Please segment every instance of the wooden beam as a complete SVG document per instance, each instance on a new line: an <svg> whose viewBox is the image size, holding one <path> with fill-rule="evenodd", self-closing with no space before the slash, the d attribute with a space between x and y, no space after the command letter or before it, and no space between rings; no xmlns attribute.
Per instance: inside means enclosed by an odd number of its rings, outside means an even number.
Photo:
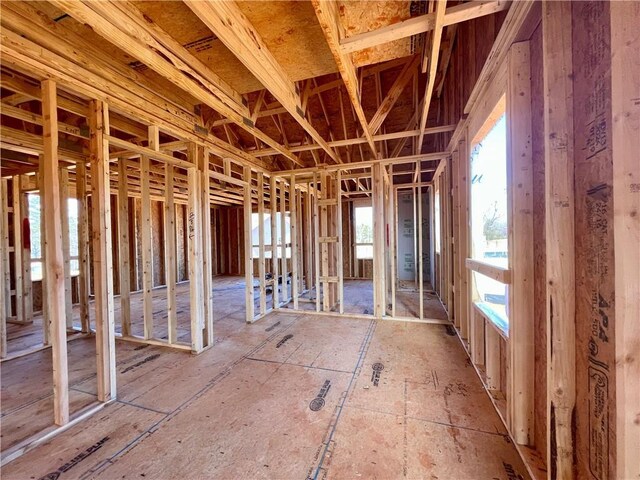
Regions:
<svg viewBox="0 0 640 480"><path fill-rule="evenodd" d="M130 291L130 265L129 220L129 202L128 197L129 185L127 171L127 161L121 159L118 164L118 241L119 239L118 252L119 256L118 261L120 296L120 319L122 335L128 336L132 335L131 328Z"/></svg>
<svg viewBox="0 0 640 480"><path fill-rule="evenodd" d="M296 197L296 186L295 177L293 174L290 178L289 191L290 230L291 244L291 269L292 273L291 282L291 294L294 309L298 309L298 236L298 231L297 214L298 216Z"/></svg>
<svg viewBox="0 0 640 480"><path fill-rule="evenodd" d="M146 340L153 338L153 300L152 296L153 282L153 262L152 239L151 208L151 204L149 178L149 157L142 155L140 163L141 195L141 222L140 226L141 238L142 285L143 297L143 317L144 331L143 335Z"/></svg>
<svg viewBox="0 0 640 480"><path fill-rule="evenodd" d="M10 294L7 294L10 284L5 277L5 256L8 255L8 242L5 242L5 234L8 230L4 220L7 213L8 207L7 179L0 178L0 246L2 246L2 254L0 254L0 278L4 283L4 287L0 288L0 358L5 358L7 355L7 306L10 301Z"/></svg>
<svg viewBox="0 0 640 480"><path fill-rule="evenodd" d="M373 225L374 243L373 247L374 289L374 314L377 318L381 318L385 315L386 309L385 264L384 260L385 256L386 240L386 227L384 217L384 189L382 171L382 165L378 164L372 165L373 189Z"/></svg>
<svg viewBox="0 0 640 480"><path fill-rule="evenodd" d="M534 320L534 265L533 178L531 109L531 80L529 42L521 42L512 45L508 56L507 115L507 198L509 225L508 246L511 280L509 291L509 340L508 344L509 370L507 405L510 430L517 444L534 445L534 376L524 372L534 372L534 341L535 337Z"/></svg>
<svg viewBox="0 0 640 480"><path fill-rule="evenodd" d="M190 168L187 173L189 186L188 203L188 254L189 276L190 304L191 348L193 353L199 353L203 348L204 310L204 302L202 256L202 221L201 216L202 212L201 205L201 185L199 171L195 168ZM197 154L197 144L192 144L189 148L189 158L195 165Z"/></svg>
<svg viewBox="0 0 640 480"><path fill-rule="evenodd" d="M175 213L174 190L174 167L169 164L165 164L165 190L164 213L165 269L166 274L167 302L168 343L172 344L177 342L177 313L176 292L175 288L177 279Z"/></svg>
<svg viewBox="0 0 640 480"><path fill-rule="evenodd" d="M133 5L123 2L91 2L84 6L79 2L68 2L60 0L62 9L91 26L104 37L144 63L177 86L220 113L263 142L275 148L278 152L295 161L297 157L277 142L255 127L254 123L250 121L250 114L241 96L185 48Z"/></svg>
<svg viewBox="0 0 640 480"><path fill-rule="evenodd" d="M436 25L436 13L434 12L405 20L371 31L351 36L342 40L340 46L343 53L350 53L434 30ZM470 1L446 9L443 21L443 26L451 25L498 12L509 8L510 2L503 0L496 0L492 1Z"/></svg>
<svg viewBox="0 0 640 480"><path fill-rule="evenodd" d="M270 198L270 213L271 247L271 259L273 282L272 292L273 308L277 308L279 305L278 268L278 244L277 240L278 236L277 227L277 202L278 198L277 191L277 179L273 174L270 178L270 186L269 190Z"/></svg>
<svg viewBox="0 0 640 480"><path fill-rule="evenodd" d="M320 196L318 186L318 174L314 170L312 179L313 187L313 226L314 248L314 280L316 300L316 312L320 312L321 306L320 277L320 257L321 255L319 239L320 234L319 217L319 205L318 205Z"/></svg>
<svg viewBox="0 0 640 480"><path fill-rule="evenodd" d="M29 71L35 74L54 78L62 85L86 96L110 102L114 109L132 115L149 124L162 123L164 130L185 140L197 142L206 146L216 155L231 158L242 165L250 165L257 170L267 170L267 165L241 150L202 130L199 118L192 114L178 110L153 93L146 92L138 85L124 77L118 75L111 81L98 74L92 72L54 52L49 51L4 27L1 33L0 52L3 56L3 64L10 66L22 71Z"/></svg>
<svg viewBox="0 0 640 480"><path fill-rule="evenodd" d="M339 169L336 173L336 186L337 184L336 197L337 214L336 223L337 227L335 248L337 251L337 261L338 291L339 313L344 315L344 279L343 256L343 235L342 212L342 173ZM295 179L292 176L292 181Z"/></svg>
<svg viewBox="0 0 640 480"><path fill-rule="evenodd" d="M16 322L25 323L24 312L24 304L23 291L24 287L23 278L23 259L22 216L23 218L20 185L20 175L12 177L12 201L13 223L13 265L14 279L15 301L15 310ZM64 239L64 230L63 232L63 241Z"/></svg>
<svg viewBox="0 0 640 480"><path fill-rule="evenodd" d="M431 45L429 59L427 84L422 102L422 109L419 126L420 134L418 138L417 149L416 153L420 153L422 149L425 128L434 88L438 64L440 49L440 45L442 38L442 32L444 25L444 21L446 4L446 0L440 0L436 2L434 23L434 27L431 39Z"/></svg>
<svg viewBox="0 0 640 480"><path fill-rule="evenodd" d="M466 268L479 273L492 279L507 285L511 284L511 271L507 268L500 267L470 258L467 258L465 262Z"/></svg>
<svg viewBox="0 0 640 480"><path fill-rule="evenodd" d="M244 238L245 282L245 297L246 319L246 323L253 323L254 319L253 277L252 232L252 194L250 186L251 184L251 171L248 167L244 167L244 181L248 183L244 190L244 202L243 206L244 220ZM284 218L282 218L282 223L284 226ZM283 278L283 286L285 280ZM274 280L277 284L277 279ZM283 244L285 243L283 237Z"/></svg>
<svg viewBox="0 0 640 480"><path fill-rule="evenodd" d="M265 252L264 205L265 201L264 186L264 176L260 171L257 175L258 189L257 195L258 207L259 250L258 263L258 269L260 292L260 315L265 315L267 309L266 304L266 273ZM276 278L272 289L276 287L277 280Z"/></svg>
<svg viewBox="0 0 640 480"><path fill-rule="evenodd" d="M404 90L410 79L411 80L420 61L419 55L414 55L405 65L398 76L374 115L369 123L369 129L371 134L375 134L379 130L387 116Z"/></svg>
<svg viewBox="0 0 640 480"><path fill-rule="evenodd" d="M312 125L306 120L304 112L301 107L301 100L293 82L271 53L259 34L234 1L216 2L206 2L187 0L186 4L199 18L273 95L301 126L327 153L331 158L337 161L336 155ZM286 156L296 163L302 165L295 155L291 154Z"/></svg>
<svg viewBox="0 0 640 480"><path fill-rule="evenodd" d="M42 111L44 120L43 133L43 152L44 156L43 179L46 186L42 200L44 220L45 258L43 273L47 278L47 287L44 295L48 307L50 339L52 347L54 422L58 425L63 425L69 422L69 405L65 299L65 289L63 271L62 230L60 212L61 208L60 193L56 187L59 183L58 142L56 97L56 84L51 80L44 80L42 84Z"/></svg>
<svg viewBox="0 0 640 480"><path fill-rule="evenodd" d="M91 183L92 189L93 272L94 278L96 346L97 390L98 401L105 402L116 398L115 330L114 323L113 278L112 253L110 184L109 173L109 146L104 136L109 134L109 119L108 108L103 102L92 100L89 106Z"/></svg>
<svg viewBox="0 0 640 480"><path fill-rule="evenodd" d="M340 41L344 36L339 17L338 6L336 2L329 0L312 0L316 15L324 32L329 47L332 53L363 132L374 158L378 156L371 131L360 101L360 88L356 73L356 69L349 55L343 52L340 46Z"/></svg>
<svg viewBox="0 0 640 480"><path fill-rule="evenodd" d="M199 146L197 154L197 167L199 171L201 180L201 208L202 212L201 217L202 244L203 308L203 346L209 347L213 345L213 293L212 282L213 278L212 243L211 205L209 163L210 152L204 146Z"/></svg>
<svg viewBox="0 0 640 480"><path fill-rule="evenodd" d="M73 314L72 287L70 267L70 242L69 203L69 170L65 168L61 168L59 176L60 181L61 203L63 207L61 211L61 216L63 239L63 250L64 266L65 288L66 313L67 327L68 330L73 330Z"/></svg>
<svg viewBox="0 0 640 480"><path fill-rule="evenodd" d="M542 7L542 46L543 68L545 160L545 200L547 329L547 416L548 426L547 453L549 477L571 480L574 476L573 464L575 439L573 428L576 390L575 369L575 258L573 124L572 45L571 30L572 23L570 2L543 2Z"/></svg>
<svg viewBox="0 0 640 480"><path fill-rule="evenodd" d="M610 6L611 36L611 89L613 173L613 216L615 267L615 362L616 423L615 432L616 475L620 478L632 478L640 476L640 456L637 449L640 444L640 426L638 422L638 393L640 389L640 362L638 358L638 340L640 336L640 303L637 296L640 291L640 200L640 171L638 167L638 153L640 149L640 108L637 99L640 88L640 65L638 54L640 43L637 26L640 19L640 4L636 2L611 2Z"/></svg>

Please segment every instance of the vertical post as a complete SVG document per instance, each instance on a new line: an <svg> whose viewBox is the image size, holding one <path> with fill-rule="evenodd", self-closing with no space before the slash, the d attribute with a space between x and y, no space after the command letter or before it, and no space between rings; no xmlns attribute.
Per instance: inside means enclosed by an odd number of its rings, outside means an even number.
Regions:
<svg viewBox="0 0 640 480"><path fill-rule="evenodd" d="M613 216L615 263L615 340L616 364L615 370L616 412L616 448L617 468L616 475L620 478L637 478L640 474L640 456L637 451L640 440L640 429L638 423L638 392L640 388L640 363L637 356L640 333L640 303L637 298L640 287L640 253L638 247L640 243L640 194L640 173L638 166L640 111L638 102L630 99L636 98L640 85L640 63L638 59L639 46L637 27L640 16L640 5L636 2L610 2L611 36L611 51L616 53L611 57L611 107L614 120L612 129L613 193L614 212Z"/></svg>
<svg viewBox="0 0 640 480"><path fill-rule="evenodd" d="M418 220L416 227L418 230L418 262L419 300L419 318L424 320L424 290L423 246L423 230L422 226L423 218L422 195L422 186L421 173L419 173L419 178L417 191L418 191L417 199L418 207ZM419 161L417 164L417 169L420 170L421 165Z"/></svg>
<svg viewBox="0 0 640 480"><path fill-rule="evenodd" d="M574 183L573 140L572 31L571 2L542 2L542 15L545 158L545 217L547 256L546 269L547 301L547 365L548 437L548 467L551 478L573 479L574 434L572 428L575 404L575 288Z"/></svg>
<svg viewBox="0 0 640 480"><path fill-rule="evenodd" d="M326 239L329 235L328 201L329 193L328 176L325 170L320 173L322 193L322 200L318 202L320 205L320 237L325 237L321 243L321 270L322 290L323 294L322 299L322 308L326 313L331 307L330 300L331 296L330 291L330 287L328 282L329 276L329 245Z"/></svg>
<svg viewBox="0 0 640 480"><path fill-rule="evenodd" d="M12 176L12 191L13 197L12 201L13 215L13 236L14 254L13 261L15 299L16 317L16 322L24 323L23 298L23 262L22 219L21 204L20 175Z"/></svg>
<svg viewBox="0 0 640 480"><path fill-rule="evenodd" d="M507 101L507 176L508 193L507 197L509 225L508 246L511 275L511 284L508 291L510 324L508 345L509 365L509 376L507 402L509 423L515 442L529 446L533 443L534 425L534 376L525 374L534 370L534 277L533 175L531 119L531 88L529 42L512 44L507 59L508 76Z"/></svg>
<svg viewBox="0 0 640 480"><path fill-rule="evenodd" d="M289 302L289 292L287 284L287 263L286 248L287 244L286 239L286 183L282 178L280 193L280 205L281 209L280 213L281 241L281 265L282 287L281 292L283 304Z"/></svg>
<svg viewBox="0 0 640 480"><path fill-rule="evenodd" d="M418 239L417 235L418 231L417 201L417 189L414 185L411 189L413 204L413 251L414 287L415 290L418 291ZM438 181L435 178L434 181ZM434 286L435 289L435 283Z"/></svg>
<svg viewBox="0 0 640 480"><path fill-rule="evenodd" d="M100 101L91 100L90 105L90 115L89 120L92 199L93 261L95 308L97 387L99 401L106 402L116 397L115 329L114 318L112 248L109 164L109 147L104 135L109 135L109 117L107 105Z"/></svg>
<svg viewBox="0 0 640 480"><path fill-rule="evenodd" d="M177 341L177 321L176 288L177 279L176 246L175 212L174 191L174 168L171 164L165 163L165 191L164 214L164 229L165 265L167 301L168 343L172 344Z"/></svg>
<svg viewBox="0 0 640 480"><path fill-rule="evenodd" d="M89 301L89 225L88 220L89 214L87 206L87 184L86 165L83 161L76 164L76 191L78 203L78 265L79 263L78 289L80 309L80 315L81 331L87 334L90 330ZM122 291L122 279L120 283ZM128 267L127 270L127 277L128 279Z"/></svg>
<svg viewBox="0 0 640 480"><path fill-rule="evenodd" d="M257 176L258 186L258 192L257 196L258 202L259 238L259 254L258 263L259 277L260 299L260 315L265 315L267 309L266 304L266 281L265 277L266 273L265 256L264 206L264 175L262 172L258 172Z"/></svg>
<svg viewBox="0 0 640 480"><path fill-rule="evenodd" d="M5 263L4 259L5 245L4 241L6 228L4 218L7 207L6 180L0 178L0 244L2 247L2 258L0 258L0 279L5 280ZM7 319L6 304L7 300L6 292L6 288L0 288L0 358L6 357L7 351L7 334L6 329Z"/></svg>
<svg viewBox="0 0 640 480"><path fill-rule="evenodd" d="M343 236L342 213L342 170L337 170L337 190L336 194L337 202L337 241L336 245L337 251L337 263L338 289L339 313L344 313L344 279L343 256Z"/></svg>
<svg viewBox="0 0 640 480"><path fill-rule="evenodd" d="M246 286L245 290L246 320L247 323L253 323L254 319L253 275L252 232L252 186L251 171L250 167L244 166L244 180L247 184L244 188L244 226L245 270L245 280Z"/></svg>
<svg viewBox="0 0 640 480"><path fill-rule="evenodd" d="M210 184L209 167L209 150L200 145L198 152L198 160L200 175L202 179L202 197L201 201L202 215L202 225L201 229L202 233L202 253L203 259L202 263L203 275L203 293L204 297L203 301L204 329L204 342L207 347L213 345L213 298L212 285L213 271L212 250L211 246L212 242L211 235L212 232L211 223Z"/></svg>
<svg viewBox="0 0 640 480"><path fill-rule="evenodd" d="M123 337L131 335L130 294L130 273L129 266L130 262L129 241L129 209L128 194L127 159L118 159L118 207L119 269L120 299L120 318L122 333Z"/></svg>
<svg viewBox="0 0 640 480"><path fill-rule="evenodd" d="M45 241L45 262L43 271L47 278L47 287L44 294L49 309L50 333L50 340L52 347L54 422L58 425L63 425L69 422L69 403L66 328L64 270L62 240L62 228L60 216L61 204L59 186L57 97L55 81L45 79L42 83L43 147L43 183L48 186L42 199L45 228L43 234Z"/></svg>
<svg viewBox="0 0 640 480"><path fill-rule="evenodd" d="M150 176L149 172L150 162L149 157L143 155L140 159L141 191L141 223L140 227L141 235L142 286L143 294L143 334L145 339L149 339L153 337L153 307L152 290L153 286L152 265L152 236L151 213L150 182Z"/></svg>
<svg viewBox="0 0 640 480"><path fill-rule="evenodd" d="M316 172L313 172L313 182L314 186L313 190L314 194L313 203L313 222L314 226L313 230L314 244L314 263L315 279L316 301L316 311L319 312L321 308L320 303L321 298L320 279L320 248L319 237L320 233L319 224L319 202L318 179Z"/></svg>
<svg viewBox="0 0 640 480"><path fill-rule="evenodd" d="M305 220L305 226L306 228L304 240L305 244L305 255L304 259L305 269L305 289L311 292L312 286L313 267L312 260L313 256L312 245L312 240L313 236L312 231L312 202L311 187L310 183L307 183L307 191L304 198Z"/></svg>
<svg viewBox="0 0 640 480"><path fill-rule="evenodd" d="M192 353L199 353L203 348L204 309L203 296L203 285L201 227L201 211L200 204L201 198L200 191L201 185L199 172L197 168L197 144L190 143L188 149L188 157L193 166L187 169L188 195L188 211L187 215L188 221L189 286L190 290L190 311L191 343Z"/></svg>
<svg viewBox="0 0 640 480"><path fill-rule="evenodd" d="M453 205L452 209L453 219L452 267L453 267L453 320L456 328L460 329L461 312L463 305L461 302L461 289L460 291L462 273L460 260L460 189L459 181L460 177L459 150L454 150L451 155L452 183Z"/></svg>
<svg viewBox="0 0 640 480"><path fill-rule="evenodd" d="M377 318L381 318L385 315L386 305L385 296L386 292L385 283L385 264L384 260L385 256L386 226L384 220L384 192L382 172L382 167L379 163L372 166L373 206L374 232L374 256L373 261L374 283L374 314Z"/></svg>
<svg viewBox="0 0 640 480"><path fill-rule="evenodd" d="M30 241L28 244L23 241L22 247L22 266L23 288L23 313L24 321L28 323L33 322L32 280L31 277L31 246ZM29 212L28 198L25 192L28 177L23 174L20 178L21 187L20 203L21 201L21 223L26 219L28 222Z"/></svg>
<svg viewBox="0 0 640 480"><path fill-rule="evenodd" d="M461 278L461 300L462 304L460 314L460 335L462 339L468 340L470 336L472 299L470 294L472 283L472 273L466 269L466 258L470 257L471 248L470 221L470 193L471 185L469 181L470 173L470 146L468 141L467 132L459 143L458 148L460 153L459 166L461 170L460 175L460 183L459 187L460 195L460 216L459 253L460 269L462 273Z"/></svg>
<svg viewBox="0 0 640 480"><path fill-rule="evenodd" d="M391 313L394 318L396 315L396 304L397 272L397 257L398 241L397 239L400 228L398 224L398 205L397 198L398 192L393 183L393 165L391 165L390 177L391 185L392 210L391 215L392 232L390 237L392 242L391 251L391 300L392 308Z"/></svg>
<svg viewBox="0 0 640 480"><path fill-rule="evenodd" d="M50 188L45 180L44 168L46 163L44 155L39 155L38 185L40 197L40 229L41 233L40 238L41 247L42 275L42 305L43 327L43 345L50 345L50 320L48 304L46 292L48 291L48 286L47 273L45 268L46 262L46 233L45 215L48 213L44 206L47 188ZM8 277L6 285L9 285Z"/></svg>
<svg viewBox="0 0 640 480"><path fill-rule="evenodd" d="M297 230L297 245L298 251L297 256L298 274L297 272L298 295L304 290L303 280L305 273L304 267L305 249L305 244L303 240L303 228L304 220L303 199L302 201L303 193L301 189L297 189L296 194Z"/></svg>
<svg viewBox="0 0 640 480"><path fill-rule="evenodd" d="M4 315L7 317L11 316L11 301L10 278L9 238L8 210L9 206L8 187L8 180L5 178L0 178L0 183L2 202L2 207L0 211L1 215L0 222L2 222L2 235L0 238L2 249L2 257L0 260L3 264L3 277L5 305ZM40 160L41 169L44 162L41 155ZM40 231L44 231L43 227ZM43 294L43 301L45 297ZM43 263L44 266L44 258Z"/></svg>
<svg viewBox="0 0 640 480"><path fill-rule="evenodd" d="M277 215L277 202L278 198L277 191L277 180L274 174L270 178L270 203L271 211L270 215L271 237L271 254L272 276L272 299L273 309L279 308L279 303L278 270L278 248Z"/></svg>
<svg viewBox="0 0 640 480"><path fill-rule="evenodd" d="M66 168L61 168L59 175L59 184L61 203L62 244L63 246L64 271L65 295L66 326L68 330L73 330L73 322L72 299L70 268L70 241L69 232L70 228L69 217L69 180L68 176L69 172Z"/></svg>
<svg viewBox="0 0 640 480"><path fill-rule="evenodd" d="M290 191L289 195L290 209L290 224L291 246L291 268L292 272L291 289L291 295L293 302L294 309L298 309L298 251L297 218L297 209L296 194L295 175L292 174L290 178Z"/></svg>
<svg viewBox="0 0 640 480"><path fill-rule="evenodd" d="M501 339L496 329L481 317L481 320L484 328L485 338L486 358L485 362L486 370L486 385L488 390L500 390L501 380L501 372L500 361L501 357L500 352L500 345Z"/></svg>

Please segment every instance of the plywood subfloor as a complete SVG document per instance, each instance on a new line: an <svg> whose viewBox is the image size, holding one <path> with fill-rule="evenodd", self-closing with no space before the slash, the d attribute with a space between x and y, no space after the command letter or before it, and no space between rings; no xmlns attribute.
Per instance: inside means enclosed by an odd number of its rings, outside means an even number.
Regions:
<svg viewBox="0 0 640 480"><path fill-rule="evenodd" d="M444 326L399 322L323 317L292 312L272 313L250 326L244 322L244 311L233 311L215 320L216 346L198 356L162 348L117 342L118 400L86 420L2 468L3 479L39 478L58 472L62 478L138 479L143 478L181 479L204 478L479 478L528 478L526 471L454 333ZM214 297L214 302L233 304L239 289L232 288ZM94 376L74 383L74 392L92 392L95 384Z"/></svg>

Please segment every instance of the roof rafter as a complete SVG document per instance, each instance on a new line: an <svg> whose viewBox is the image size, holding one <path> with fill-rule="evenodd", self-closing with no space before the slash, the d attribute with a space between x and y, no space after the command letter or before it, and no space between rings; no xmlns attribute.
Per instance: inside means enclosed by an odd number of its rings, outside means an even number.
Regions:
<svg viewBox="0 0 640 480"><path fill-rule="evenodd" d="M285 156L297 162L297 157L291 152L263 132L256 128L250 120L250 114L240 95L234 91L207 67L174 39L134 6L126 2L89 2L85 3L71 0L51 0L51 3L79 21L90 26L104 38L135 58L139 60L177 86L220 113Z"/></svg>
<svg viewBox="0 0 640 480"><path fill-rule="evenodd" d="M426 88L422 104L422 109L419 126L420 134L418 140L418 154L421 152L428 113L435 84L435 80L438 66L438 62L443 29L446 5L446 0L441 0L436 3L435 18L435 26L433 32L429 59L428 76Z"/></svg>
<svg viewBox="0 0 640 480"><path fill-rule="evenodd" d="M340 47L344 53L350 53L408 37L433 30L436 24L436 11L396 23L371 31L351 36L341 41ZM451 7L446 10L442 26L447 26L462 22L501 11L509 7L510 2L503 0L481 1L475 0Z"/></svg>
<svg viewBox="0 0 640 480"><path fill-rule="evenodd" d="M338 8L336 2L329 0L312 0L316 15L323 30L329 47L332 53L361 127L368 144L375 158L377 155L376 146L360 101L360 90L358 78L356 74L356 69L350 56L342 51L340 47L341 31L342 26L339 20Z"/></svg>
<svg viewBox="0 0 640 480"><path fill-rule="evenodd" d="M335 161L339 161L337 156L322 137L306 118L302 108L300 95L295 84L274 57L260 35L239 8L234 1L216 2L207 2L186 0L186 4L200 19L227 47L280 103L296 121L325 151Z"/></svg>

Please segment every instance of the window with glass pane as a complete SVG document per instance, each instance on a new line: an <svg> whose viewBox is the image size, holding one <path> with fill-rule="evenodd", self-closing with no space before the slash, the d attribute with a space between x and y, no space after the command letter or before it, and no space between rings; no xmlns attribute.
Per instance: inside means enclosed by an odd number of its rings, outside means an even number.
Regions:
<svg viewBox="0 0 640 480"><path fill-rule="evenodd" d="M507 205L507 153L506 116L503 114L487 134L473 149L471 157L471 170L472 178L471 193L472 257L479 261L508 269L508 228ZM506 318L507 286L489 278L476 273L474 277L480 301L485 303Z"/></svg>
<svg viewBox="0 0 640 480"><path fill-rule="evenodd" d="M371 206L355 207L355 228L356 250L356 258L361 259L373 259L373 210Z"/></svg>

